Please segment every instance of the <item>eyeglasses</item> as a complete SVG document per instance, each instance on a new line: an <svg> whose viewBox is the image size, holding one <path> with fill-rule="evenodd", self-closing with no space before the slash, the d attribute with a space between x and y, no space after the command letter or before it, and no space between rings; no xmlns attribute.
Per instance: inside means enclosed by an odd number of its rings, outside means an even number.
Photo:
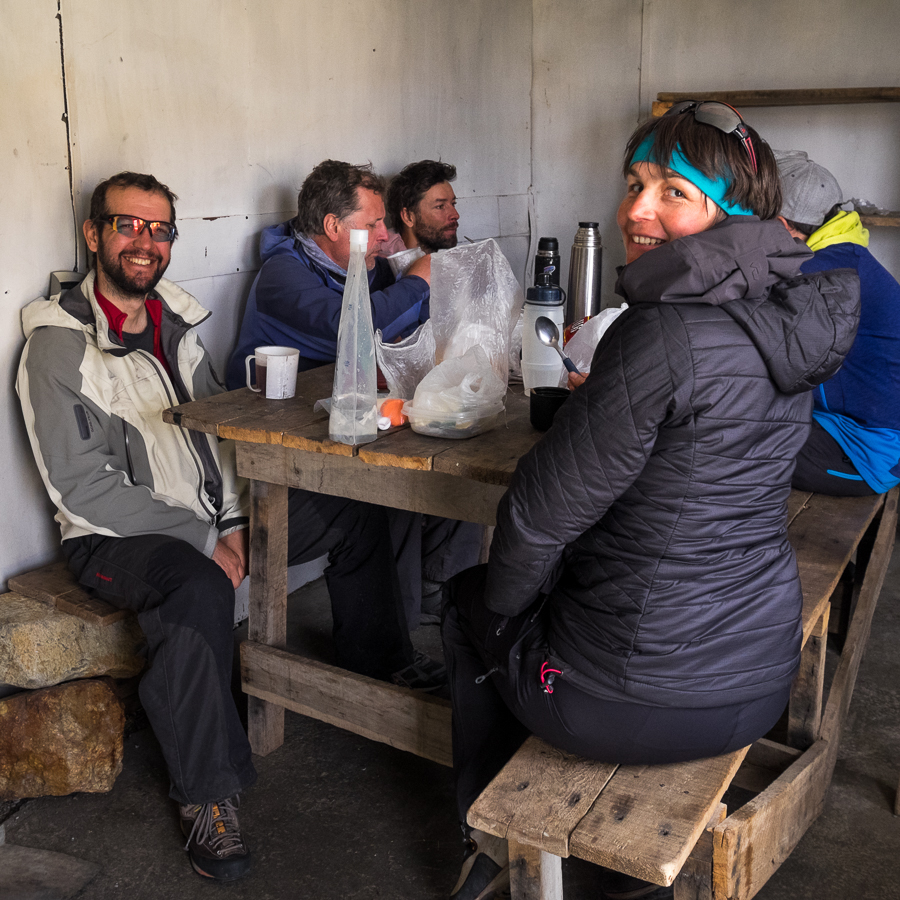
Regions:
<svg viewBox="0 0 900 900"><path fill-rule="evenodd" d="M175 224L163 221L148 221L138 217L123 215L111 215L109 216L101 217L100 221L107 222L111 225L114 231L125 237L135 237L141 234L149 226L150 235L153 241L159 243L173 242L178 233Z"/></svg>
<svg viewBox="0 0 900 900"><path fill-rule="evenodd" d="M758 171L757 162L752 140L740 114L736 109L725 103L718 101L700 101L686 100L674 104L665 114L666 116L692 112L696 121L713 126L724 133L735 135L741 142L749 156L754 174Z"/></svg>

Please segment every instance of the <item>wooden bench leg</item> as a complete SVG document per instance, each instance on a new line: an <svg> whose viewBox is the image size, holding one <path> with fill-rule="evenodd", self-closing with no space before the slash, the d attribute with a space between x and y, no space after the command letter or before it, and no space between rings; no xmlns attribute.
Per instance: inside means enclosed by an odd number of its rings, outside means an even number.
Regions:
<svg viewBox="0 0 900 900"><path fill-rule="evenodd" d="M248 639L282 648L286 639L287 611L288 487L253 480L251 484L250 594L249 601ZM284 707L250 696L248 700L248 733L253 753L264 756L281 746L284 740Z"/></svg>
<svg viewBox="0 0 900 900"><path fill-rule="evenodd" d="M696 845L673 883L674 893L674 900L713 900L713 837L711 831L705 831Z"/></svg>
<svg viewBox="0 0 900 900"><path fill-rule="evenodd" d="M727 817L727 806L720 802L710 818L705 830L698 840L678 875L673 883L674 893L674 900L713 900L713 829Z"/></svg>
<svg viewBox="0 0 900 900"><path fill-rule="evenodd" d="M791 692L787 733L787 745L797 749L807 749L817 739L821 723L829 613L827 605L802 651L800 668Z"/></svg>
<svg viewBox="0 0 900 900"><path fill-rule="evenodd" d="M511 839L508 843L509 849L511 888L512 900L563 900L561 865L561 858L531 846L518 843Z"/></svg>

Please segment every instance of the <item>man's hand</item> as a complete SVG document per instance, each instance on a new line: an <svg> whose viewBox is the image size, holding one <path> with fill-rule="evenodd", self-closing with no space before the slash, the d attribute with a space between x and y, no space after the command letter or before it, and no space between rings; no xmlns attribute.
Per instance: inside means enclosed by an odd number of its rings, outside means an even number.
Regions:
<svg viewBox="0 0 900 900"><path fill-rule="evenodd" d="M579 373L569 373L567 384L569 389L573 390L585 382L587 376Z"/></svg>
<svg viewBox="0 0 900 900"><path fill-rule="evenodd" d="M247 572L247 542L249 529L243 529L219 538L212 559L219 565L230 579L234 588L238 588L242 582Z"/></svg>
<svg viewBox="0 0 900 900"><path fill-rule="evenodd" d="M414 261L405 274L405 276L414 275L424 279L430 286L431 268L431 255L429 254Z"/></svg>

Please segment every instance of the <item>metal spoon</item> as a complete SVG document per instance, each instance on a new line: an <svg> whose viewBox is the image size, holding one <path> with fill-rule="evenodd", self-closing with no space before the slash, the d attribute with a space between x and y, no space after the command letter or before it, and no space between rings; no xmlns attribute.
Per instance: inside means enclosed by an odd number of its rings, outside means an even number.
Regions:
<svg viewBox="0 0 900 900"><path fill-rule="evenodd" d="M567 357L559 345L559 332L555 323L549 318L545 316L539 316L535 321L535 332L540 342L547 346L553 347L559 354L567 371L571 373L581 374L571 359Z"/></svg>

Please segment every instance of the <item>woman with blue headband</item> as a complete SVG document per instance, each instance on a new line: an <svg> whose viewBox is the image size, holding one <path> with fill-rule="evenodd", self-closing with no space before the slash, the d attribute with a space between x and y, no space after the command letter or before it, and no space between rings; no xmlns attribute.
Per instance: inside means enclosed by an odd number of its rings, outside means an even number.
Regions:
<svg viewBox="0 0 900 900"><path fill-rule="evenodd" d="M801 655L801 593L795 558L787 538L786 507L795 457L810 430L811 388L835 373L853 340L858 314L858 281L848 270L799 276L800 264L811 255L777 220L781 200L777 168L770 149L730 106L690 101L635 130L624 159L625 195L617 215L626 253L615 290L629 303L596 347L589 376L576 388L541 441L521 460L500 506L488 565L463 572L449 585L442 632L453 700L453 752L461 823L470 805L530 732L569 752L610 763L657 764L714 756L742 748L764 735L782 715ZM469 854L452 898L459 900L490 897L505 881L503 843L465 826ZM671 897L671 889L625 884L627 896Z"/></svg>

